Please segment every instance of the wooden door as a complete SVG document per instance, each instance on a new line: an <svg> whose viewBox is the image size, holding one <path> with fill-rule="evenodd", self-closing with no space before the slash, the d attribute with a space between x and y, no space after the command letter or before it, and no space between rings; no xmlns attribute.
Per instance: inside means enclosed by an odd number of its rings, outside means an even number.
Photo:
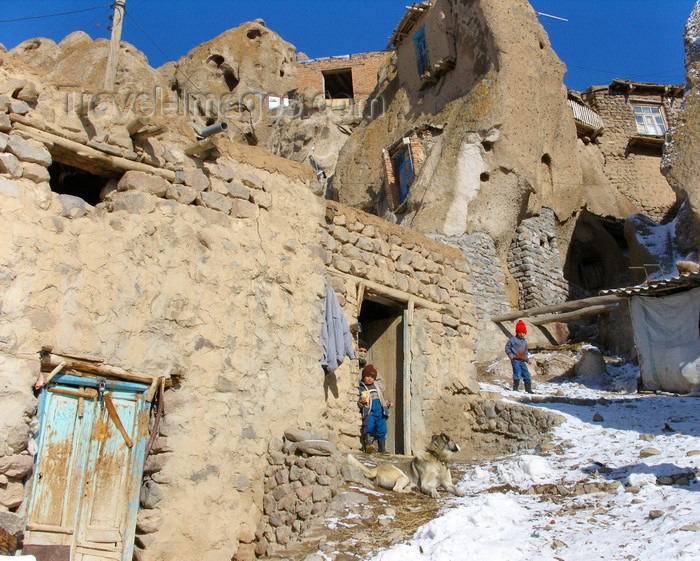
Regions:
<svg viewBox="0 0 700 561"><path fill-rule="evenodd" d="M403 414L403 320L402 315L363 323L363 337L369 344L367 360L378 368L378 378L383 388L386 399L395 403L388 420L387 449L390 453L402 454L404 450L404 444L403 429L404 425Z"/></svg>
<svg viewBox="0 0 700 561"><path fill-rule="evenodd" d="M69 559L76 561L131 560L147 429L148 413L144 397L147 386L122 382L107 382L105 392L111 400L121 423L133 446L128 446L98 391L94 380L63 375L54 377L55 382L42 390L39 415L40 424L39 447L32 483L32 490L27 513L27 526L25 534L25 550L45 550L47 545L69 548ZM96 396L92 399L68 394L77 392Z"/></svg>

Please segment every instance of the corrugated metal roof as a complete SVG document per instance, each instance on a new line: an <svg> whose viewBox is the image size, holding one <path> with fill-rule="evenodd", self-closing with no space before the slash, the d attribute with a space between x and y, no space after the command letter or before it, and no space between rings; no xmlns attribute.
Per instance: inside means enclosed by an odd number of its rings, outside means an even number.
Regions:
<svg viewBox="0 0 700 561"><path fill-rule="evenodd" d="M661 293L668 293L678 291L682 289L691 288L700 286L700 272L690 272L666 279L653 280L645 282L644 284L630 287L604 290L600 292L600 295L617 295L621 297L628 297L642 295L657 295Z"/></svg>

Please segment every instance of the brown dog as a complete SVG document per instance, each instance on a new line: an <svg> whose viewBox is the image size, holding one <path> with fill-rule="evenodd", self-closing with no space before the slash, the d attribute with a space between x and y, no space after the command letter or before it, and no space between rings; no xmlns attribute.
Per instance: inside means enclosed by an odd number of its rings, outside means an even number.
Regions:
<svg viewBox="0 0 700 561"><path fill-rule="evenodd" d="M361 463L353 455L348 455L349 462L357 467L380 487L398 492L408 492L411 485L415 485L424 493L434 498L439 498L438 489L441 487L457 496L464 496L464 492L459 489L453 484L450 470L446 463L452 454L459 451L459 446L445 433L433 436L426 449L415 456L410 463L401 467L388 463L382 463L374 468L369 468Z"/></svg>

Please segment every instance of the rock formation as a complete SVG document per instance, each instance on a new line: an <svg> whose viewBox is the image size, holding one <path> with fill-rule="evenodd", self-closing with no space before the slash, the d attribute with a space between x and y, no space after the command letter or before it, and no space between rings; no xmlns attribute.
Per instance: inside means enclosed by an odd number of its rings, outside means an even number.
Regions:
<svg viewBox="0 0 700 561"><path fill-rule="evenodd" d="M700 2L697 2L689 18L685 29L686 83L683 104L677 121L669 133L669 140L664 149L664 158L662 169L672 187L681 199L688 198L694 210L696 227L700 232L700 186L698 180L700 176Z"/></svg>
<svg viewBox="0 0 700 561"><path fill-rule="evenodd" d="M344 147L333 183L341 201L366 208L377 206L382 186L382 148L386 148L410 130L426 124L442 127L431 153L426 156L420 175L410 189L406 211L400 217L401 223L424 232L457 236L476 231L488 233L502 247L511 240L514 225L524 217L538 212L542 205L551 206L560 222L566 221L580 206L581 171L576 154L576 137L562 80L565 69L552 50L532 8L526 1L508 2L450 3L437 1L422 21L428 29L430 14L438 14L442 27L456 43L455 67L440 78L438 84L424 88L421 92L403 74L401 44L398 48L399 72L378 94L386 105L386 112L357 131Z"/></svg>
<svg viewBox="0 0 700 561"><path fill-rule="evenodd" d="M103 90L105 72L109 46L109 41L105 39L92 40L89 35L81 31L77 31L70 34L57 44L52 40L44 38L35 38L24 41L8 52L8 61L17 60L42 73L45 78L57 85L73 86L78 85L86 92L97 92ZM120 45L120 54L115 89L122 91L148 91L157 86L162 86L163 81L161 75L149 65L145 55L129 43L122 41Z"/></svg>

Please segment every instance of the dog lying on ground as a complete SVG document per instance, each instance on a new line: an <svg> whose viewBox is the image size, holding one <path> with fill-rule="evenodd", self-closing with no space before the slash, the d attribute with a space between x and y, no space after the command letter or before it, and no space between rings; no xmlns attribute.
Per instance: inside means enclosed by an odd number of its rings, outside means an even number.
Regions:
<svg viewBox="0 0 700 561"><path fill-rule="evenodd" d="M361 463L353 455L348 455L349 462L360 469L368 478L373 480L380 487L402 493L409 492L412 485L416 486L424 493L434 498L439 498L438 489L440 487L457 496L464 496L464 492L455 487L452 481L451 473L447 463L452 454L459 451L459 447L450 437L443 433L432 437L431 441L427 448L419 453L408 463L399 467L390 463L382 463L374 468L369 468Z"/></svg>

